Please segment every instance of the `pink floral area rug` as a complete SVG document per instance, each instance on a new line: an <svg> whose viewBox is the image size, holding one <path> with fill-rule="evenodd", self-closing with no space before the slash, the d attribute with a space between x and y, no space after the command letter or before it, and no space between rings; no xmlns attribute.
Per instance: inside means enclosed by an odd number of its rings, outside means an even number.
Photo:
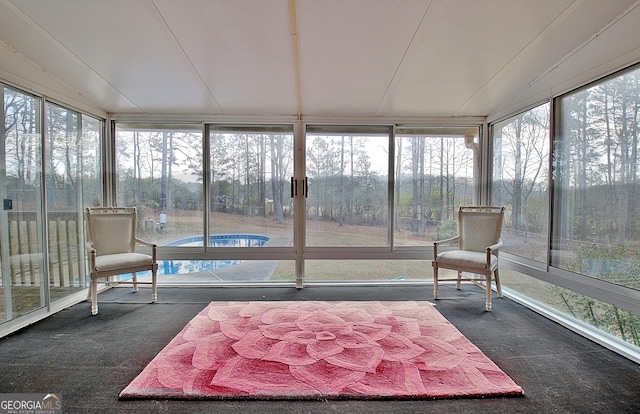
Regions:
<svg viewBox="0 0 640 414"><path fill-rule="evenodd" d="M197 315L148 365L120 394L121 398L193 399L337 399L434 398L507 396L523 395L522 389L468 340L428 302L337 302L299 301L295 302L213 302Z"/></svg>

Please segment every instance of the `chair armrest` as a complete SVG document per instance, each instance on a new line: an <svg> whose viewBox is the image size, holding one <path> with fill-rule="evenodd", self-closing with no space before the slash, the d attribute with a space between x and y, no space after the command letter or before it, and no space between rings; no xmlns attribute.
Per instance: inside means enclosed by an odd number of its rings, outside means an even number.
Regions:
<svg viewBox="0 0 640 414"><path fill-rule="evenodd" d="M453 237L437 241L434 241L434 246L436 245L450 243L454 242L459 240L460 236L459 235L454 237Z"/></svg>
<svg viewBox="0 0 640 414"><path fill-rule="evenodd" d="M501 239L499 239L497 243L488 247L487 248L488 251L496 251L500 249L503 245L503 243Z"/></svg>
<svg viewBox="0 0 640 414"><path fill-rule="evenodd" d="M90 266L92 270L95 266L96 259L97 253L96 249L94 248L92 242L86 242L85 245L87 251L88 251L89 254Z"/></svg>
<svg viewBox="0 0 640 414"><path fill-rule="evenodd" d="M134 240L139 244L140 244L151 247L152 251L152 257L154 264L156 261L156 257L157 245L154 243L135 237Z"/></svg>
<svg viewBox="0 0 640 414"><path fill-rule="evenodd" d="M486 248L486 262L488 267L490 266L491 262L491 258L492 252L496 252L497 254L498 249L503 246L503 243L501 239L499 239L498 242Z"/></svg>
<svg viewBox="0 0 640 414"><path fill-rule="evenodd" d="M459 240L460 236L459 235L457 236L433 242L434 246L434 261L437 257L437 246L440 244L446 244L455 242Z"/></svg>
<svg viewBox="0 0 640 414"><path fill-rule="evenodd" d="M134 239L137 243L151 247L156 246L156 244L136 237Z"/></svg>

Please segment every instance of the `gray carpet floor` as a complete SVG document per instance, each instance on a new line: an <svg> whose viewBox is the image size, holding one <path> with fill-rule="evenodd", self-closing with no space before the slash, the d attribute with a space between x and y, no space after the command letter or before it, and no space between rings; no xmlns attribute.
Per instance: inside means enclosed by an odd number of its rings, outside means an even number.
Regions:
<svg viewBox="0 0 640 414"><path fill-rule="evenodd" d="M181 329L192 318L211 301L288 300L428 300L431 296L431 287L309 287L301 290L287 288L159 288L159 302L149 305L150 290L142 288L136 293L125 287L112 289L99 295L100 314L90 316L90 303L83 302L0 340L0 393L54 392L62 396L63 413L368 413L537 413L640 413L640 366L507 299L495 299L492 312L484 312L483 291L469 284L459 291L449 284L441 287L441 300L436 301L437 309L517 383L525 390L524 397L435 400L386 400L364 401L347 400L305 401L236 401L119 400L118 394Z"/></svg>

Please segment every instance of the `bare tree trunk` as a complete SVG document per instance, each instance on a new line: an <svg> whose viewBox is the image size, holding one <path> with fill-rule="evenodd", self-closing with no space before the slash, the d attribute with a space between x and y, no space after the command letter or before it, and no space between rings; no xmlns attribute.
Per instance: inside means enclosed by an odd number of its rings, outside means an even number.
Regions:
<svg viewBox="0 0 640 414"><path fill-rule="evenodd" d="M443 217L444 201L444 139L442 136L440 139L440 166L439 187L440 195L438 213L438 221L445 220L446 216Z"/></svg>
<svg viewBox="0 0 640 414"><path fill-rule="evenodd" d="M401 138L397 138L397 143L396 147L397 151L396 162L395 169L396 167L396 172L394 181L395 183L395 193L394 226L396 231L400 229L399 217L400 211L400 200L401 188L400 184L401 180L402 164L402 144L403 140Z"/></svg>
<svg viewBox="0 0 640 414"><path fill-rule="evenodd" d="M168 143L168 132L163 130L162 137L162 151L161 178L161 184L160 195L159 208L161 213L166 211L168 209L167 202L167 177Z"/></svg>
<svg viewBox="0 0 640 414"><path fill-rule="evenodd" d="M266 139L264 135L261 135L259 142L259 196L259 203L261 207L262 211L262 216L267 217L266 193Z"/></svg>
<svg viewBox="0 0 640 414"><path fill-rule="evenodd" d="M344 194L344 153L345 139L344 134L341 138L340 164L340 190L339 188L340 193L339 198L340 196L339 205L339 217L338 219L340 228L344 225L344 201L345 203Z"/></svg>
<svg viewBox="0 0 640 414"><path fill-rule="evenodd" d="M633 97L632 113L630 122L626 132L630 135L631 139L630 175L629 178L629 194L627 206L627 213L625 229L634 234L637 227L636 220L636 198L638 183L638 122L633 121L639 119L640 101L637 93L630 93L627 95ZM634 75L632 80L633 84L630 89L637 91L639 86L638 83L638 76ZM623 243L627 238L627 234L621 240ZM626 118L625 123L626 126Z"/></svg>
<svg viewBox="0 0 640 414"><path fill-rule="evenodd" d="M420 208L419 215L420 213L419 224L419 235L423 237L426 233L425 210L425 153L424 155L425 149L425 143L424 139L419 139L419 173L420 179L419 188Z"/></svg>
<svg viewBox="0 0 640 414"><path fill-rule="evenodd" d="M249 135L245 134L245 187L245 215L252 216L252 212L251 210L252 206L251 199L251 192L250 185L251 187L250 174L250 158L249 154L250 150L249 139Z"/></svg>
<svg viewBox="0 0 640 414"><path fill-rule="evenodd" d="M171 181L172 177L173 157L174 150L173 145L173 140L174 136L173 132L169 132L168 137L167 171L166 186L166 206L167 210L171 210L173 205L172 200L172 188Z"/></svg>
<svg viewBox="0 0 640 414"><path fill-rule="evenodd" d="M271 168L272 182L271 182L273 198L274 220L280 223L284 222L283 206L284 198L283 200L284 195L282 187L283 177L284 171L282 171L282 147L281 138L278 136L271 136L270 142L271 158Z"/></svg>
<svg viewBox="0 0 640 414"><path fill-rule="evenodd" d="M613 157L615 157L615 149L613 145L613 137L611 133L611 127L609 113L609 89L606 83L603 85L604 91L604 115L606 127L605 133L606 135L606 154L607 164L606 175L607 193L608 199L612 201L612 205L614 206L618 204L616 201L617 195L615 189L616 185L613 168ZM615 216L616 215L610 214L603 217L606 221L607 234L614 234Z"/></svg>
<svg viewBox="0 0 640 414"><path fill-rule="evenodd" d="M418 212L419 190L419 137L413 137L412 140L412 209L412 216L411 229L412 233L417 234L419 230L418 221Z"/></svg>
<svg viewBox="0 0 640 414"><path fill-rule="evenodd" d="M349 191L350 196L349 207L349 217L353 217L354 213L355 199L355 188L354 165L354 153L353 136L350 136L350 181L349 186L350 184Z"/></svg>
<svg viewBox="0 0 640 414"><path fill-rule="evenodd" d="M513 228L517 230L523 230L522 207L522 200L523 196L522 181L523 180L522 173L522 129L523 119L521 114L515 122L516 138L514 151L515 161L513 187L512 194L513 194L512 221Z"/></svg>
<svg viewBox="0 0 640 414"><path fill-rule="evenodd" d="M578 200L577 205L577 217L579 225L579 229L577 235L579 240L584 240L587 235L587 193L586 189L587 161L587 144L588 140L587 133L588 124L587 119L588 114L587 109L588 98L585 96L581 109L580 141L578 147L580 152L577 161L577 188L576 188Z"/></svg>

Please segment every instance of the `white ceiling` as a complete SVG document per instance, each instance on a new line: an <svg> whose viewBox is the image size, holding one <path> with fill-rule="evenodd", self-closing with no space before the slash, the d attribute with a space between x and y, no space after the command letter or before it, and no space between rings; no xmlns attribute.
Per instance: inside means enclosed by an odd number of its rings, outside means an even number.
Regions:
<svg viewBox="0 0 640 414"><path fill-rule="evenodd" d="M0 78L110 113L263 116L290 115L356 117L443 117L486 116L529 104L574 85L640 60L640 9L638 0L221 0L0 0Z"/></svg>

